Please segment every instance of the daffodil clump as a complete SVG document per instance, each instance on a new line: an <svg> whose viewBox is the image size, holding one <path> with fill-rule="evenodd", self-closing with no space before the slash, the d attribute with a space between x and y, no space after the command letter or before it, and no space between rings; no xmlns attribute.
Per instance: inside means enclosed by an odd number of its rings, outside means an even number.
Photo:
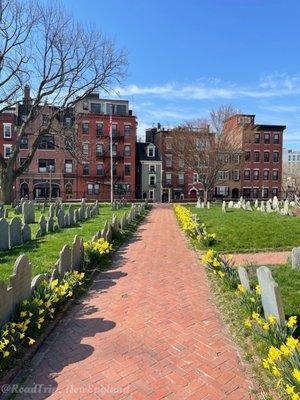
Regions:
<svg viewBox="0 0 300 400"><path fill-rule="evenodd" d="M87 257L87 264L90 265L94 266L98 263L100 262L101 258L105 255L109 254L113 249L113 246L108 241L103 238L101 238L95 241L87 242L84 243L85 256L86 255Z"/></svg>
<svg viewBox="0 0 300 400"><path fill-rule="evenodd" d="M235 291L236 296L238 297L240 302L245 308L249 313L251 316L253 312L260 313L262 309L261 298L261 291L259 285L256 285L255 289L254 289L250 292L246 290L246 289L242 284L238 284L237 288Z"/></svg>
<svg viewBox="0 0 300 400"><path fill-rule="evenodd" d="M216 241L216 233L208 233L205 224L199 225L199 220L193 218L192 214L187 208L177 204L174 208L176 216L182 229L186 235L193 239L200 241L204 246L208 247L213 245Z"/></svg>
<svg viewBox="0 0 300 400"><path fill-rule="evenodd" d="M209 269L217 276L223 279L224 283L231 288L236 289L238 285L239 279L237 270L235 267L232 255L223 255L211 249L209 249L206 254L204 254L201 258L202 263L204 263L208 269Z"/></svg>
<svg viewBox="0 0 300 400"><path fill-rule="evenodd" d="M34 345L36 338L41 330L50 319L52 319L58 307L66 299L72 297L75 289L83 283L85 276L84 272L72 271L65 274L62 279L55 279L50 283L45 280L41 284L34 292L30 299L22 301L17 308L15 315L11 321L4 324L0 329L0 372L5 370L6 366L10 363L11 359L29 346Z"/></svg>

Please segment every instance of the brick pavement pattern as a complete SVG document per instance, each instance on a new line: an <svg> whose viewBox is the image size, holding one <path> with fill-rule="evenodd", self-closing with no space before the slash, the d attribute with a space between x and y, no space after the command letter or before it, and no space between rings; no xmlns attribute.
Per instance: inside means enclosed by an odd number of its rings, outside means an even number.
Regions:
<svg viewBox="0 0 300 400"><path fill-rule="evenodd" d="M253 263L261 266L266 265L271 265L284 264L288 262L288 257L291 256L291 251L285 251L281 252L265 252L242 254L235 254L234 257L236 264L242 264Z"/></svg>
<svg viewBox="0 0 300 400"><path fill-rule="evenodd" d="M97 275L90 291L62 320L35 355L31 364L31 373L25 385L31 388L35 383L44 385L40 394L20 395L18 399L99 399L156 400L160 399L231 400L250 399L249 384L235 347L217 309L212 302L204 271L179 229L172 208L163 206L156 206L138 230L133 239L116 253L112 269Z"/></svg>

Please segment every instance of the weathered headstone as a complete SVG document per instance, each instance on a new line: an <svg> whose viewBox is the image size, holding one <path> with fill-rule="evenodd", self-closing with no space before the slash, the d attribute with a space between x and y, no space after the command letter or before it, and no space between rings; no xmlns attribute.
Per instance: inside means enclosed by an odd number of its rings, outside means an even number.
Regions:
<svg viewBox="0 0 300 400"><path fill-rule="evenodd" d="M13 291L11 287L7 288L5 284L4 283L0 281L0 300L1 298L0 305L0 322L1 324L9 320L10 315L13 310L13 296L12 298Z"/></svg>
<svg viewBox="0 0 300 400"><path fill-rule="evenodd" d="M292 251L291 259L292 263L292 268L296 269L300 269L300 247L296 247L298 248L293 248Z"/></svg>
<svg viewBox="0 0 300 400"><path fill-rule="evenodd" d="M14 265L13 274L10 278L10 285L12 288L13 293L12 294L13 302L13 306L17 305L17 304L26 299L30 296L31 292L31 271L32 273L31 265L26 255L20 255L17 259Z"/></svg>
<svg viewBox="0 0 300 400"><path fill-rule="evenodd" d="M42 215L41 217L40 215L39 224L39 228L41 232L41 236L45 235L47 232L47 223L44 215Z"/></svg>
<svg viewBox="0 0 300 400"><path fill-rule="evenodd" d="M28 224L24 224L22 228L22 242L25 243L31 240L31 229L29 225Z"/></svg>
<svg viewBox="0 0 300 400"><path fill-rule="evenodd" d="M54 218L50 216L49 217L47 223L47 230L48 234L49 232L53 232L54 230Z"/></svg>
<svg viewBox="0 0 300 400"><path fill-rule="evenodd" d="M20 218L16 217L13 217L10 222L9 225L9 247L12 248L15 246L18 246L22 244L22 224Z"/></svg>
<svg viewBox="0 0 300 400"><path fill-rule="evenodd" d="M60 253L58 265L58 272L63 275L72 269L72 260L71 247L68 245L64 245Z"/></svg>
<svg viewBox="0 0 300 400"><path fill-rule="evenodd" d="M9 225L6 219L2 218L0 220L0 250L5 250L9 248Z"/></svg>
<svg viewBox="0 0 300 400"><path fill-rule="evenodd" d="M80 270L82 268L84 259L84 255L83 242L81 238L77 235L74 238L72 245L71 265L72 269L76 270Z"/></svg>
<svg viewBox="0 0 300 400"><path fill-rule="evenodd" d="M47 281L48 283L49 279L49 276L46 274L39 274L34 277L31 282L31 289L32 291L39 287L40 286L42 282Z"/></svg>
<svg viewBox="0 0 300 400"><path fill-rule="evenodd" d="M61 229L63 229L65 224L65 219L64 212L61 208L58 212L57 217L58 227Z"/></svg>
<svg viewBox="0 0 300 400"><path fill-rule="evenodd" d="M262 304L266 320L272 314L277 320L279 324L283 324L285 320L285 316L280 292L278 285L274 280L271 272L269 268L262 266L257 269L257 275L259 284L261 291Z"/></svg>
<svg viewBox="0 0 300 400"><path fill-rule="evenodd" d="M251 289L248 275L247 270L243 267L239 267L238 269L238 273L240 280L241 283L245 288L248 292L251 292Z"/></svg>
<svg viewBox="0 0 300 400"><path fill-rule="evenodd" d="M53 204L50 204L49 209L49 217L50 217L54 218L55 214L55 204L51 203Z"/></svg>

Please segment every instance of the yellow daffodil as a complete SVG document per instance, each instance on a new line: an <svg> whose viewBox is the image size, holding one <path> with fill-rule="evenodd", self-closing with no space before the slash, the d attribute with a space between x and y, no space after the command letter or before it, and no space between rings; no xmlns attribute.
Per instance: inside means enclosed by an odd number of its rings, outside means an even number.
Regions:
<svg viewBox="0 0 300 400"><path fill-rule="evenodd" d="M297 316L293 316L289 317L289 318L286 324L288 328L293 328L297 323Z"/></svg>

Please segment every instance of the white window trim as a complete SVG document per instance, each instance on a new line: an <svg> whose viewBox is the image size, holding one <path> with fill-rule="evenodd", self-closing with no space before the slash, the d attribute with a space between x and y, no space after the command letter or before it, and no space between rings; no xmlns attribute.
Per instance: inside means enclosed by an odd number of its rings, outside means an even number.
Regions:
<svg viewBox="0 0 300 400"><path fill-rule="evenodd" d="M9 148L11 149L11 153L12 151L12 144L5 144L3 145L4 149L4 158L7 159L10 157L6 155L6 149Z"/></svg>
<svg viewBox="0 0 300 400"><path fill-rule="evenodd" d="M152 184L150 182L152 177L154 177L154 186L156 183L156 175L154 174L150 174L148 180L150 186Z"/></svg>
<svg viewBox="0 0 300 400"><path fill-rule="evenodd" d="M155 194L155 190L153 189L149 189L149 194L148 192L149 199L154 200ZM150 193L152 193L153 197L151 199Z"/></svg>
<svg viewBox="0 0 300 400"><path fill-rule="evenodd" d="M147 156L150 157L155 157L155 146L151 145L150 144L147 148ZM149 152L150 149L153 150L153 155L150 155Z"/></svg>
<svg viewBox="0 0 300 400"><path fill-rule="evenodd" d="M12 123L3 123L3 138L6 139L11 139L12 137ZM5 128L8 127L10 128L10 134L9 136L5 136Z"/></svg>

